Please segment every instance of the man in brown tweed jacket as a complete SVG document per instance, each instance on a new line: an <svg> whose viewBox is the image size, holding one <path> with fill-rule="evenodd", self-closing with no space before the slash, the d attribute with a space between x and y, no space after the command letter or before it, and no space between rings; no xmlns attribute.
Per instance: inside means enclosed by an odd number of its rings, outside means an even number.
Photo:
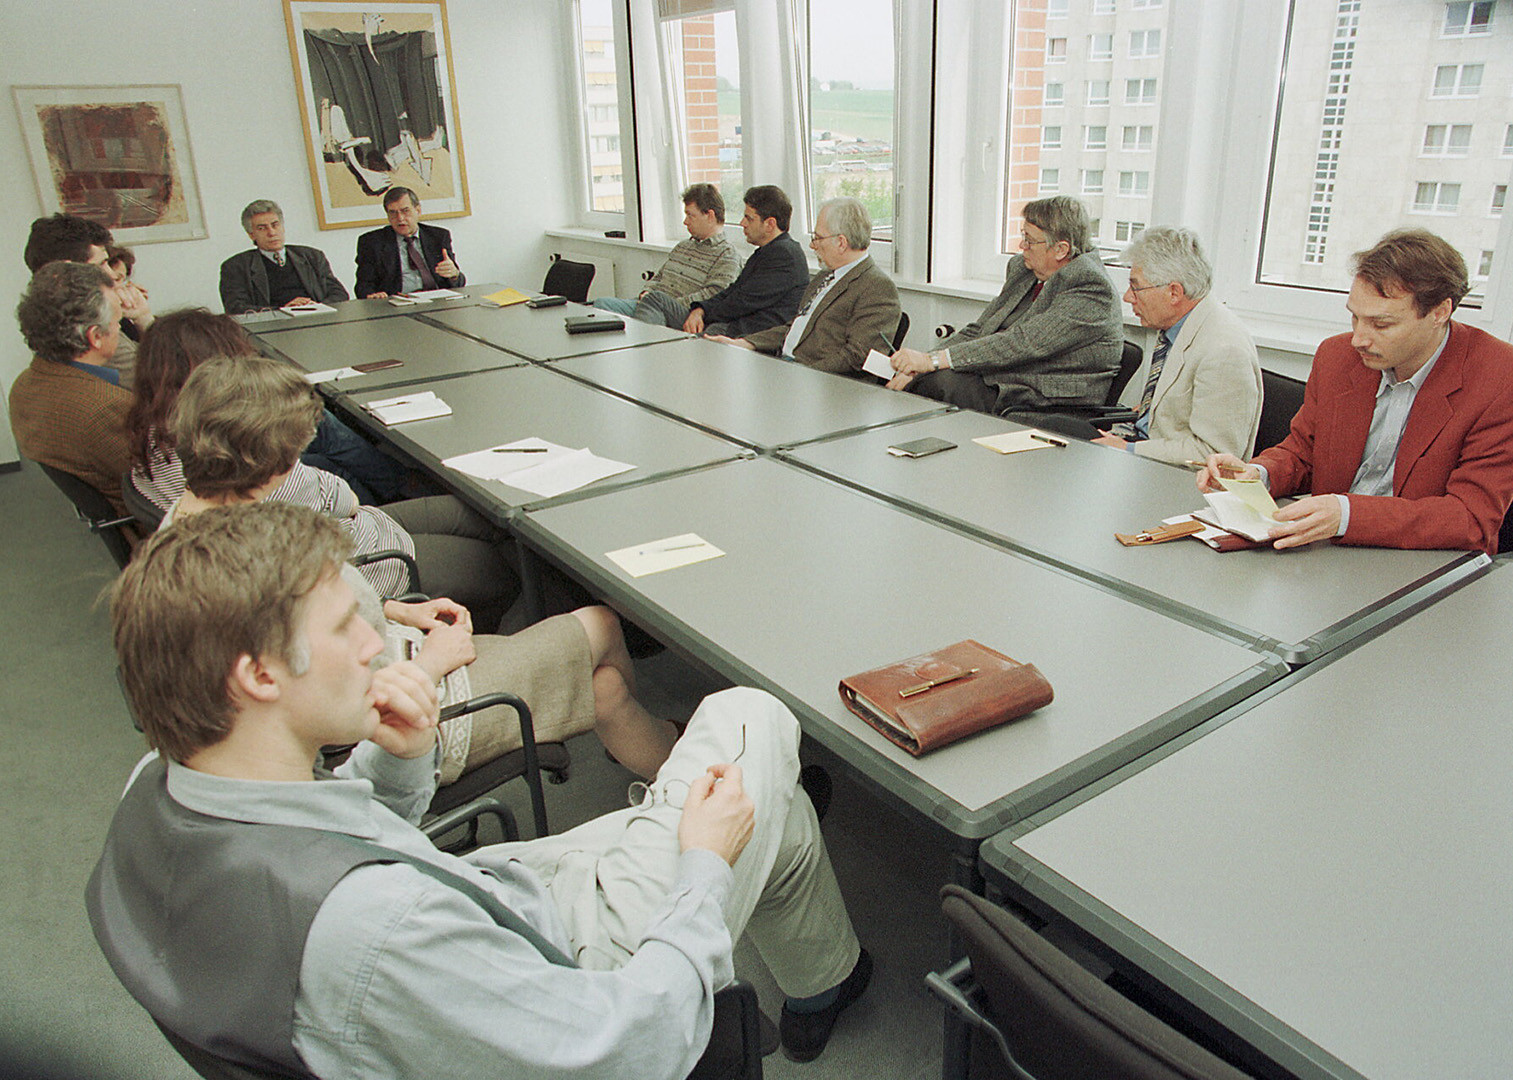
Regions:
<svg viewBox="0 0 1513 1080"><path fill-rule="evenodd" d="M10 423L20 451L32 460L69 472L102 492L121 511L120 479L130 464L124 424L133 396L118 385L118 373L107 365L119 342L121 312L111 277L99 267L84 263L56 262L45 266L35 274L16 310L21 331L35 355L30 366L14 379L9 396Z"/></svg>

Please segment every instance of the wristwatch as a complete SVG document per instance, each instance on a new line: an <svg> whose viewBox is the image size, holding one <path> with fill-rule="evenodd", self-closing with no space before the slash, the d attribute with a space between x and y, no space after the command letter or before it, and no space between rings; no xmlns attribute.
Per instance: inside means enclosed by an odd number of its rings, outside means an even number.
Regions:
<svg viewBox="0 0 1513 1080"><path fill-rule="evenodd" d="M941 359L939 352L933 352L928 355L931 363L931 372L940 371Z"/></svg>

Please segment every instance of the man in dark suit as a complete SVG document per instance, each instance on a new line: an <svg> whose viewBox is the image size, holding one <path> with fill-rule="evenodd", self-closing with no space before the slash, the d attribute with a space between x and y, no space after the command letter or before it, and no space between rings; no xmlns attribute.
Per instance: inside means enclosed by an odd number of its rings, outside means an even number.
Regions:
<svg viewBox="0 0 1513 1080"><path fill-rule="evenodd" d="M860 371L870 350L887 347L899 325L900 311L896 286L868 255L872 224L864 206L855 198L836 198L820 206L810 244L825 269L808 284L795 320L738 338L716 337L720 341L774 355L791 357L798 362L830 373L849 374Z"/></svg>
<svg viewBox="0 0 1513 1080"><path fill-rule="evenodd" d="M1221 467L1264 480L1273 496L1310 493L1279 509L1270 536L1277 550L1331 538L1345 544L1399 548L1480 550L1496 555L1501 524L1513 497L1513 346L1480 330L1454 321L1451 315L1470 287L1461 255L1442 238L1421 229L1394 230L1354 259L1356 275L1347 303L1354 330L1323 340L1315 354L1302 405L1285 440L1247 465L1232 454L1211 454L1196 480L1201 491L1216 490Z"/></svg>
<svg viewBox="0 0 1513 1080"><path fill-rule="evenodd" d="M793 321L798 311L800 300L809 282L809 268L801 247L788 233L793 206L783 191L774 185L753 186L744 194L745 210L741 224L747 241L756 248L733 283L713 296L689 304L656 289L640 299L635 317L644 321L657 322L695 334L740 336Z"/></svg>
<svg viewBox="0 0 1513 1080"><path fill-rule="evenodd" d="M447 230L419 222L421 207L414 193L408 188L394 187L385 192L383 204L390 225L362 234L357 243L355 292L358 298L385 298L391 295L440 288L456 288L465 284L465 278L454 260L451 237Z"/></svg>
<svg viewBox="0 0 1513 1080"><path fill-rule="evenodd" d="M1092 243L1090 224L1084 205L1071 196L1057 196L1025 204L1019 255L1009 261L1004 288L977 320L947 338L935 352L899 349L891 359L897 376L887 385L981 412L1048 411L1102 404L1122 354L1122 314L1117 296Z"/></svg>
<svg viewBox="0 0 1513 1080"><path fill-rule="evenodd" d="M250 202L241 214L241 223L254 245L253 249L236 254L222 263L219 290L225 312L229 314L315 302L332 303L348 299L347 290L335 276L324 253L315 248L285 244L283 211L275 201L262 199Z"/></svg>

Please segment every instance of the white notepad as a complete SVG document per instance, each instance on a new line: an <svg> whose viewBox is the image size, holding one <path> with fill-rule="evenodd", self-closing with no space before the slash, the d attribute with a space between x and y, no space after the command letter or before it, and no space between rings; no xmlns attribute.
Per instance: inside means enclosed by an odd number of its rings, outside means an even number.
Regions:
<svg viewBox="0 0 1513 1080"><path fill-rule="evenodd" d="M454 410L433 392L424 391L368 403L366 409L387 426L451 415Z"/></svg>
<svg viewBox="0 0 1513 1080"><path fill-rule="evenodd" d="M695 534L687 533L605 553L607 557L633 577L640 577L720 557L726 553Z"/></svg>

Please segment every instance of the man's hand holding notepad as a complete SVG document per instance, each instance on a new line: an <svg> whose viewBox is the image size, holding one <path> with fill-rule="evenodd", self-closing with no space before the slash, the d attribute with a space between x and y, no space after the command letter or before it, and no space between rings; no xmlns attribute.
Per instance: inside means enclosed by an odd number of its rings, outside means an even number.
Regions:
<svg viewBox="0 0 1513 1080"><path fill-rule="evenodd" d="M1228 531L1258 542L1269 541L1271 530L1282 524L1274 518L1277 506L1265 485L1259 478L1241 479L1220 478L1224 491L1203 493L1213 516L1200 512L1196 516Z"/></svg>

